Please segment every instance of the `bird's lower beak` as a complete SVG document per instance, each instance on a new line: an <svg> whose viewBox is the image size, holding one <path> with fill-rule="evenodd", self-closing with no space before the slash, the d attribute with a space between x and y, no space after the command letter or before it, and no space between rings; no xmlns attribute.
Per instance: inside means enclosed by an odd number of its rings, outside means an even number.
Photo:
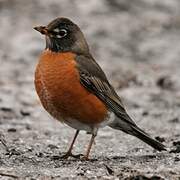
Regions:
<svg viewBox="0 0 180 180"><path fill-rule="evenodd" d="M48 35L48 30L46 26L38 26L33 28L38 31L42 34Z"/></svg>

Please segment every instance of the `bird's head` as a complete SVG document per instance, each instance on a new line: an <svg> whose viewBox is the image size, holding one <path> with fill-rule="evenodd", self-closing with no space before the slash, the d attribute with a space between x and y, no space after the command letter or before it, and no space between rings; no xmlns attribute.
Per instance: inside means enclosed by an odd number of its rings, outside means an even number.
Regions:
<svg viewBox="0 0 180 180"><path fill-rule="evenodd" d="M83 34L78 26L75 24L70 20L66 18L57 18L52 21L46 26L38 26L33 28L38 31L46 37L46 49L48 49L55 52L67 52L69 51L81 54L82 53L88 53L89 51L89 49L86 41Z"/></svg>

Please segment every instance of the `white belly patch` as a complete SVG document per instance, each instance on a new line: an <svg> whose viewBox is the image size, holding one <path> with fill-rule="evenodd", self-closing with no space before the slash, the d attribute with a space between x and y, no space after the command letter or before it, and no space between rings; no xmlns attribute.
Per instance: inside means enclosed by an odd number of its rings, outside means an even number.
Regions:
<svg viewBox="0 0 180 180"><path fill-rule="evenodd" d="M64 121L64 123L73 128L79 130L84 130L88 132L89 133L96 134L99 128L102 128L110 124L114 121L115 117L115 114L112 112L108 112L108 114L104 121L100 123L96 124L86 124L74 119L69 118Z"/></svg>

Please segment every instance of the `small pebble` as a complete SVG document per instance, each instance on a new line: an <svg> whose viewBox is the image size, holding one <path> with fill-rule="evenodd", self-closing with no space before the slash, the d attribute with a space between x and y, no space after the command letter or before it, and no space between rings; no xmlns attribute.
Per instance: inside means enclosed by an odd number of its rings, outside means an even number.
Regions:
<svg viewBox="0 0 180 180"><path fill-rule="evenodd" d="M14 128L10 128L6 131L11 132L15 132L18 131Z"/></svg>
<svg viewBox="0 0 180 180"><path fill-rule="evenodd" d="M30 116L30 112L29 112L22 110L20 112L22 116Z"/></svg>
<svg viewBox="0 0 180 180"><path fill-rule="evenodd" d="M165 142L165 138L157 136L154 138L160 142Z"/></svg>

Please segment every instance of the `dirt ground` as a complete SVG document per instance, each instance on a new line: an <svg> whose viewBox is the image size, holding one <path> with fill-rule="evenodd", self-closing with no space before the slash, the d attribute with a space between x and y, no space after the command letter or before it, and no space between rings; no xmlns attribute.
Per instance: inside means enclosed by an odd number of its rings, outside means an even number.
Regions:
<svg viewBox="0 0 180 180"><path fill-rule="evenodd" d="M180 178L180 69L180 0L174 0L92 0L88 1L80 0L0 0L0 121L0 131L1 135L0 152L0 179L100 179L153 180L165 179L174 180ZM34 89L33 79L35 67L40 53L45 46L43 37L31 28L36 25L44 25L57 16L69 17L80 26L88 40L92 53L97 61L103 68L111 82L122 98L128 112L137 124L152 135L162 141L166 146L170 148L169 152L157 152L136 138L110 128L105 128L100 130L91 154L92 160L87 162L75 159L63 160L58 158L66 151L75 131L50 117L40 104ZM91 136L82 131L74 148L74 153L84 153ZM3 143L7 144L7 148L3 147Z"/></svg>

